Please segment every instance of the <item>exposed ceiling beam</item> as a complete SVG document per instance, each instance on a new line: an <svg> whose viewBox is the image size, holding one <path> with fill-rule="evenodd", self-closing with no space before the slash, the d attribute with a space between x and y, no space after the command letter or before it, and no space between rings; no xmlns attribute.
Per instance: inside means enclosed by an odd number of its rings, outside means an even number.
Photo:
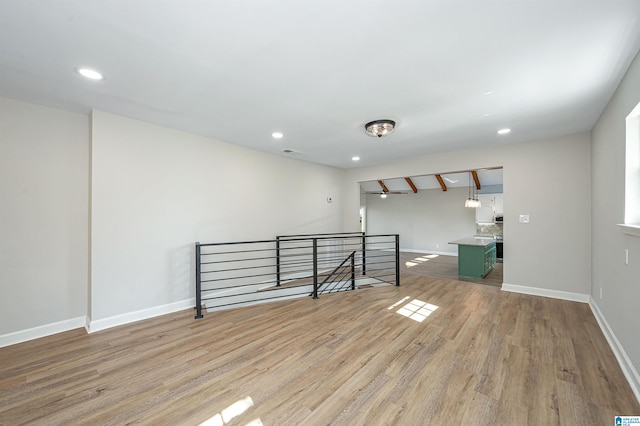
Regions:
<svg viewBox="0 0 640 426"><path fill-rule="evenodd" d="M381 187L383 191L383 192L388 193L389 191L389 190L386 186L382 180L378 180L378 182Z"/></svg>
<svg viewBox="0 0 640 426"><path fill-rule="evenodd" d="M418 191L417 187L415 185L411 179L410 177L405 177L405 180L407 183L411 188L414 193L417 193Z"/></svg>
<svg viewBox="0 0 640 426"><path fill-rule="evenodd" d="M440 174L436 174L435 176L439 183L443 191L447 191L447 187Z"/></svg>
<svg viewBox="0 0 640 426"><path fill-rule="evenodd" d="M477 171L473 170L474 171L471 171L476 187L477 190L479 190L481 189L481 185L478 176Z"/></svg>

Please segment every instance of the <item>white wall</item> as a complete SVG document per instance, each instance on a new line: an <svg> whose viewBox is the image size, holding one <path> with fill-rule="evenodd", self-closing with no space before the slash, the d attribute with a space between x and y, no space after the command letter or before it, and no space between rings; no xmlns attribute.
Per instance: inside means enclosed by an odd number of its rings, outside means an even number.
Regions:
<svg viewBox="0 0 640 426"><path fill-rule="evenodd" d="M548 140L445 153L430 156L416 157L387 165L354 169L346 171L344 185L344 225L347 230L357 227L359 216L359 182L364 181L499 166L503 166L505 209L504 233L505 243L504 283L515 286L531 287L586 296L590 293L591 267L590 234L591 230L590 205L590 134L579 134ZM518 214L529 214L531 219L529 224L518 223Z"/></svg>
<svg viewBox="0 0 640 426"><path fill-rule="evenodd" d="M475 209L464 208L464 202L468 196L468 188L449 188L446 192L439 189L422 190L415 194L389 195L385 200L376 194L367 194L366 198L367 226L367 233L371 234L396 233L400 235L400 249L410 251L448 253L452 255L457 255L457 246L447 244L454 240L471 236L476 233L475 218Z"/></svg>
<svg viewBox="0 0 640 426"><path fill-rule="evenodd" d="M92 219L91 324L129 313L187 301L195 296L193 270L193 245L197 240L203 243L276 238L277 234L335 232L341 229L342 196L341 191L342 170L261 153L213 140L94 110L92 117ZM333 196L333 203L327 203L327 196Z"/></svg>
<svg viewBox="0 0 640 426"><path fill-rule="evenodd" d="M88 207L89 133L87 116L16 101L0 97L0 336L17 332L84 317L87 308L88 254Z"/></svg>
<svg viewBox="0 0 640 426"><path fill-rule="evenodd" d="M640 398L640 378L637 373L640 368L640 318L638 314L640 298L640 238L624 235L616 224L624 223L625 193L625 118L640 101L640 56L636 56L620 85L591 132L593 156L592 167L593 204L592 209L593 220L592 235L593 257L592 265L593 279L592 297L634 367L636 395ZM624 262L624 249L629 249L629 265ZM603 299L599 294L602 286Z"/></svg>

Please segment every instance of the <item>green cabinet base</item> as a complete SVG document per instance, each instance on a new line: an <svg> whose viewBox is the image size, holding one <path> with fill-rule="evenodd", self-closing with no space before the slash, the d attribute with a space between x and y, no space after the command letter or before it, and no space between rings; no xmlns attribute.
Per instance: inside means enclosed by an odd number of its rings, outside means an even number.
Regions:
<svg viewBox="0 0 640 426"><path fill-rule="evenodd" d="M458 246L458 275L475 278L483 278L494 268L496 261L496 249L495 242L492 242L485 246L461 245Z"/></svg>

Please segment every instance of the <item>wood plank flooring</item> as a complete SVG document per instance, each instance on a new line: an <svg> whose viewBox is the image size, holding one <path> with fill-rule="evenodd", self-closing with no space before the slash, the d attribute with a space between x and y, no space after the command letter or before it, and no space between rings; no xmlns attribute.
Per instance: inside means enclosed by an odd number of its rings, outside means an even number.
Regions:
<svg viewBox="0 0 640 426"><path fill-rule="evenodd" d="M458 256L428 254L409 252L400 252L401 270L406 273L441 278L452 279L479 284L490 285L501 287L503 282L503 262L498 262L485 278L479 278L463 277L458 275Z"/></svg>
<svg viewBox="0 0 640 426"><path fill-rule="evenodd" d="M192 309L88 335L80 329L0 349L0 425L108 425L113 424L196 425L209 420L209 425L454 425L611 425L615 415L640 415L640 408L587 304L504 292L497 287L403 273L401 287L383 286L324 296L317 300L307 298L208 314L194 321ZM428 304L415 314L415 305L403 315L396 312L414 299Z"/></svg>

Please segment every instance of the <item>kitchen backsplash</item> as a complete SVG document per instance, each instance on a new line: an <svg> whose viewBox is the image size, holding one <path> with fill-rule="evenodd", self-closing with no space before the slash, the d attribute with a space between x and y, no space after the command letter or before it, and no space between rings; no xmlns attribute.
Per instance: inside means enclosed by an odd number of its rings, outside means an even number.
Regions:
<svg viewBox="0 0 640 426"><path fill-rule="evenodd" d="M503 235L503 224L501 223L488 224L482 223L484 224L476 224L476 234L481 235L488 235L492 236L496 235L501 236Z"/></svg>

